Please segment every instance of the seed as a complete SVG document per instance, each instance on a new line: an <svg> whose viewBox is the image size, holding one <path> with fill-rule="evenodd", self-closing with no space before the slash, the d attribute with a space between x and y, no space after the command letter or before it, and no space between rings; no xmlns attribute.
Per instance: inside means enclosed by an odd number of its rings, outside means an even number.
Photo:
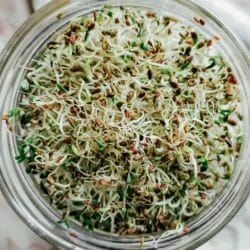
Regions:
<svg viewBox="0 0 250 250"><path fill-rule="evenodd" d="M96 118L95 123L98 127L99 126L102 124L102 121L98 118Z"/></svg>
<svg viewBox="0 0 250 250"><path fill-rule="evenodd" d="M55 162L55 163L59 163L63 158L63 156L58 156Z"/></svg>
<svg viewBox="0 0 250 250"><path fill-rule="evenodd" d="M91 30L95 28L95 23L93 22L89 22L86 24L86 28L89 30Z"/></svg>
<svg viewBox="0 0 250 250"><path fill-rule="evenodd" d="M148 11L150 12L147 12L146 16L150 18L153 17L157 16L156 15L156 13L152 11Z"/></svg>
<svg viewBox="0 0 250 250"><path fill-rule="evenodd" d="M9 117L8 115L3 115L2 118L2 120L8 121Z"/></svg>
<svg viewBox="0 0 250 250"><path fill-rule="evenodd" d="M112 180L107 180L103 178L100 178L99 183L100 185L105 186L110 186L108 185L112 184Z"/></svg>
<svg viewBox="0 0 250 250"><path fill-rule="evenodd" d="M126 108L125 113L126 118L131 118L135 117L135 112L132 110L127 109Z"/></svg>
<svg viewBox="0 0 250 250"><path fill-rule="evenodd" d="M50 184L54 184L55 182L54 178L52 176L48 176L47 179Z"/></svg>
<svg viewBox="0 0 250 250"><path fill-rule="evenodd" d="M237 81L234 75L230 74L227 78L227 81L233 84L237 84Z"/></svg>
<svg viewBox="0 0 250 250"><path fill-rule="evenodd" d="M176 227L179 223L179 221L178 220L174 220L173 222L172 220L171 226L172 228L176 228Z"/></svg>
<svg viewBox="0 0 250 250"><path fill-rule="evenodd" d="M166 219L166 215L161 214L158 216L158 220L160 223L164 223Z"/></svg>
<svg viewBox="0 0 250 250"><path fill-rule="evenodd" d="M190 232L190 228L187 226L186 226L183 228L183 232L186 233Z"/></svg>
<svg viewBox="0 0 250 250"><path fill-rule="evenodd" d="M160 97L161 94L160 91L155 91L155 93L156 97Z"/></svg>
<svg viewBox="0 0 250 250"><path fill-rule="evenodd" d="M203 26L204 24L205 26L205 21L202 19L198 17L193 17L194 21L199 24Z"/></svg>
<svg viewBox="0 0 250 250"><path fill-rule="evenodd" d="M200 19L199 22L201 25L205 25L205 21L202 19Z"/></svg>
<svg viewBox="0 0 250 250"><path fill-rule="evenodd" d="M220 36L219 35L215 35L213 36L214 40L220 41L218 40L220 40Z"/></svg>
<svg viewBox="0 0 250 250"><path fill-rule="evenodd" d="M72 34L69 38L70 39L68 39L70 43L74 44L75 43L77 39L77 35L76 34Z"/></svg>
<svg viewBox="0 0 250 250"><path fill-rule="evenodd" d="M134 234L136 231L136 227L132 227L128 229L127 228L127 233L130 234Z"/></svg>
<svg viewBox="0 0 250 250"><path fill-rule="evenodd" d="M129 146L129 150L133 152L136 152L135 146L136 145L132 144Z"/></svg>
<svg viewBox="0 0 250 250"><path fill-rule="evenodd" d="M140 154L137 154L134 156L134 160L137 161L141 159L141 155Z"/></svg>
<svg viewBox="0 0 250 250"><path fill-rule="evenodd" d="M204 193L200 193L201 200L202 199L206 199L207 197L208 196Z"/></svg>
<svg viewBox="0 0 250 250"><path fill-rule="evenodd" d="M237 121L231 118L228 118L228 123L232 125L232 126L236 126L237 125Z"/></svg>
<svg viewBox="0 0 250 250"><path fill-rule="evenodd" d="M77 238L77 234L75 232L71 231L70 230L69 235L72 237Z"/></svg>
<svg viewBox="0 0 250 250"><path fill-rule="evenodd" d="M212 44L212 40L210 39L205 41L207 42L206 43L207 47L210 47Z"/></svg>
<svg viewBox="0 0 250 250"><path fill-rule="evenodd" d="M129 26L131 25L129 21L127 20L126 19L125 23L128 27Z"/></svg>
<svg viewBox="0 0 250 250"><path fill-rule="evenodd" d="M179 84L176 82L175 81L171 81L170 83L171 87L176 88L174 89L178 89L179 88Z"/></svg>
<svg viewBox="0 0 250 250"><path fill-rule="evenodd" d="M231 84L228 84L228 82L225 86L225 92L227 96L233 96L232 87L231 89Z"/></svg>

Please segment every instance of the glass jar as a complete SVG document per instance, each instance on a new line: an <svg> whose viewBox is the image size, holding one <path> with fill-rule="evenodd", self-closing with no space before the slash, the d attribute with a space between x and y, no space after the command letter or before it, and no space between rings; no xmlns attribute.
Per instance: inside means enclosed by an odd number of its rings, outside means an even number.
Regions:
<svg viewBox="0 0 250 250"><path fill-rule="evenodd" d="M42 50L47 41L74 18L100 8L105 4L131 6L151 9L155 11L176 16L183 20L184 22L193 26L207 37L219 34L221 38L216 46L230 63L238 79L243 106L244 124L243 132L244 138L240 156L232 178L219 192L211 204L201 213L189 223L190 232L177 234L167 233L161 236L145 235L144 240L144 249L193 249L206 241L224 227L239 209L248 195L250 188L250 168L248 164L250 160L250 115L250 104L248 100L250 93L248 81L250 77L249 71L250 65L246 51L236 37L214 16L191 1L181 0L109 0L105 1L97 0L59 0L53 1L29 18L16 32L1 55L0 68L0 98L1 102L0 113L4 114L18 102L18 93L21 81L26 72L24 65L28 65L33 57ZM25 168L16 162L14 158L17 153L16 135L8 131L5 123L0 121L0 182L1 188L6 198L15 211L30 228L43 238L60 248L65 249L139 249L143 246L141 236L117 237L85 231L82 227L73 223L70 229L56 223L60 218L59 213L48 205L44 196L39 190L32 178L25 173ZM193 19L194 15L200 17L206 21L206 25L201 27ZM59 14L62 18L57 18Z"/></svg>

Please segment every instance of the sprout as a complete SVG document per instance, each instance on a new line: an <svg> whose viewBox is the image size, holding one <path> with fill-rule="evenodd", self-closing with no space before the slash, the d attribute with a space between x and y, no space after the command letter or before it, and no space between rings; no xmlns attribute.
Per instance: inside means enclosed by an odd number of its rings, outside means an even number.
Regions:
<svg viewBox="0 0 250 250"><path fill-rule="evenodd" d="M212 44L205 46L209 41L202 35L175 18L133 8L104 6L101 10L75 19L56 37L51 41L42 53L33 59L33 63L21 83L19 104L2 117L8 127L18 134L20 139L16 161L25 163L26 171L30 174L37 174L40 189L49 197L52 205L63 215L59 223L70 227L69 223L72 218L87 230L104 231L120 235L158 232L171 229L173 233L188 231L184 224L208 205L216 195L218 184L232 175L242 142L242 118L234 126L231 120L240 116L236 114L240 109L239 92L236 79L228 64ZM233 89L233 95L226 94L228 84ZM14 123L19 122L22 129L15 131Z"/></svg>
<svg viewBox="0 0 250 250"><path fill-rule="evenodd" d="M165 74L170 75L170 71L167 67L163 67L162 69L161 67L161 74Z"/></svg>
<svg viewBox="0 0 250 250"><path fill-rule="evenodd" d="M14 108L10 110L8 114L10 117L14 117L20 114L21 109L17 107L18 108Z"/></svg>

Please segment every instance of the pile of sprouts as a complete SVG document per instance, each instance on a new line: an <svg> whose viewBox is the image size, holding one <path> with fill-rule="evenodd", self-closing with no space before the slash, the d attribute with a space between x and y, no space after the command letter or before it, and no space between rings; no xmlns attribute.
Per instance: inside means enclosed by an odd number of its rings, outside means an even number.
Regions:
<svg viewBox="0 0 250 250"><path fill-rule="evenodd" d="M176 18L134 8L107 7L73 20L66 28L55 36L40 55L33 59L21 84L20 101L4 118L11 127L11 117L15 117L22 128L18 136L19 153L16 158L19 163L23 162L27 172L37 177L41 189L47 196L52 206L60 211L63 223L78 222L87 230L103 231L118 235L153 233L171 230L189 230L185 223L205 208L215 197L219 185L232 176L242 141L242 117L237 81L230 67L215 47L213 43L219 43L219 37L208 39ZM199 25L205 25L204 20L195 18Z"/></svg>

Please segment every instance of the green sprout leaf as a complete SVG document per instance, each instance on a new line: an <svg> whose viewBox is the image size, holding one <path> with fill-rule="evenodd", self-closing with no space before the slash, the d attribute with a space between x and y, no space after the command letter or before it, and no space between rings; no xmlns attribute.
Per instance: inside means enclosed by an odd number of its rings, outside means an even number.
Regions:
<svg viewBox="0 0 250 250"><path fill-rule="evenodd" d="M159 156L157 156L152 158L154 162L155 161L159 161L163 158Z"/></svg>
<svg viewBox="0 0 250 250"><path fill-rule="evenodd" d="M225 108L220 108L219 111L220 119L223 121L227 121L227 120L229 116L232 112L232 110L226 108L224 109Z"/></svg>
<svg viewBox="0 0 250 250"><path fill-rule="evenodd" d="M134 25L136 22L135 16L130 16L131 21Z"/></svg>
<svg viewBox="0 0 250 250"><path fill-rule="evenodd" d="M82 221L82 225L85 229L86 228L90 230L93 230L94 228L91 220L91 216L87 214L83 214L85 215L82 215L83 223Z"/></svg>
<svg viewBox="0 0 250 250"><path fill-rule="evenodd" d="M146 44L142 42L140 45L140 48L145 51L148 51L149 49L149 48Z"/></svg>
<svg viewBox="0 0 250 250"><path fill-rule="evenodd" d="M25 150L26 144L23 142L19 142L18 149L19 153L15 158L15 160L19 163L20 163L26 160Z"/></svg>
<svg viewBox="0 0 250 250"><path fill-rule="evenodd" d="M163 74L170 75L170 71L167 67L163 67L162 69L161 67L161 74Z"/></svg>
<svg viewBox="0 0 250 250"><path fill-rule="evenodd" d="M57 224L62 224L66 226L68 228L70 228L70 225L68 219L64 218L65 219L61 219L57 221Z"/></svg>
<svg viewBox="0 0 250 250"><path fill-rule="evenodd" d="M106 146L106 145L103 141L99 140L95 140L96 144L98 145L101 150L104 150Z"/></svg>
<svg viewBox="0 0 250 250"><path fill-rule="evenodd" d="M183 70L187 68L191 63L193 59L193 57L191 56L187 58L181 66L181 68L180 66L181 70Z"/></svg>
<svg viewBox="0 0 250 250"><path fill-rule="evenodd" d="M199 163L201 164L201 171L203 171L207 170L208 166L208 161L205 156L201 156L199 159Z"/></svg>
<svg viewBox="0 0 250 250"><path fill-rule="evenodd" d="M229 173L226 174L220 177L222 179L227 180L231 178L231 174Z"/></svg>
<svg viewBox="0 0 250 250"><path fill-rule="evenodd" d="M138 35L136 36L141 37L142 36L143 24L144 23L138 23L138 29L139 27Z"/></svg>
<svg viewBox="0 0 250 250"><path fill-rule="evenodd" d="M56 86L59 90L65 93L68 91L60 84L58 83L57 82Z"/></svg>
<svg viewBox="0 0 250 250"><path fill-rule="evenodd" d="M24 79L21 84L21 88L25 91L28 91L30 86L29 81L26 79Z"/></svg>
<svg viewBox="0 0 250 250"><path fill-rule="evenodd" d="M193 46L197 44L196 43L198 42L198 36L196 32L191 32L191 37L193 42Z"/></svg>
<svg viewBox="0 0 250 250"><path fill-rule="evenodd" d="M124 191L120 186L118 189L117 187L117 192L120 198L120 202L121 201L123 200L125 195Z"/></svg>
<svg viewBox="0 0 250 250"><path fill-rule="evenodd" d="M109 11L108 11L108 15L109 17L113 17L113 12Z"/></svg>
<svg viewBox="0 0 250 250"><path fill-rule="evenodd" d="M21 112L20 108L14 108L10 110L8 114L10 117L14 117L20 114L20 110Z"/></svg>
<svg viewBox="0 0 250 250"><path fill-rule="evenodd" d="M212 57L208 60L211 62L210 65L209 65L205 68L208 69L212 68L217 65L218 66L223 67L224 65L222 61L220 56L214 56L216 57Z"/></svg>
<svg viewBox="0 0 250 250"><path fill-rule="evenodd" d="M72 201L72 204L75 206L82 206L83 204L83 202L81 201Z"/></svg>
<svg viewBox="0 0 250 250"><path fill-rule="evenodd" d="M132 177L130 173L127 174L127 178L126 182L129 184L131 184L132 180Z"/></svg>

